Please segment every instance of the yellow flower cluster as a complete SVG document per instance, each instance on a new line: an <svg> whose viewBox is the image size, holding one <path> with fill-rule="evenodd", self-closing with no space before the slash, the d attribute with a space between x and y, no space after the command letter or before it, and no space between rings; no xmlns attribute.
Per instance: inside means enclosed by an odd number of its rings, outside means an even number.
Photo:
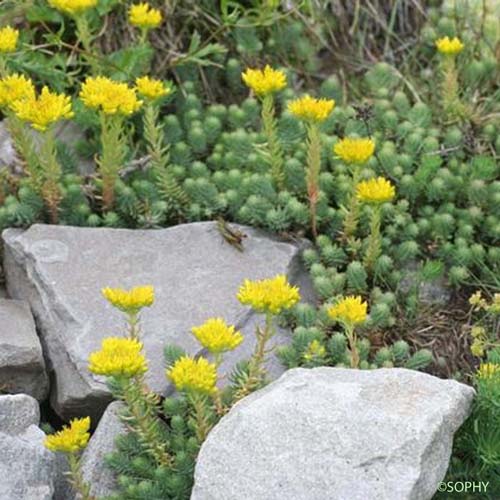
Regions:
<svg viewBox="0 0 500 500"><path fill-rule="evenodd" d="M129 116L138 110L142 106L142 101L138 100L135 89L130 88L127 84L117 82L105 77L97 76L99 77L88 77L82 86L79 96L84 104L90 108L102 110L105 115L119 115Z"/></svg>
<svg viewBox="0 0 500 500"><path fill-rule="evenodd" d="M369 203L377 204L391 201L395 196L395 187L387 180L381 177L380 177L360 182L356 187L357 198L364 202Z"/></svg>
<svg viewBox="0 0 500 500"><path fill-rule="evenodd" d="M298 288L290 285L285 275L279 275L274 278L255 281L245 280L237 295L238 300L244 305L248 305L258 312L265 313L277 314L286 309L290 309L300 300L300 296Z"/></svg>
<svg viewBox="0 0 500 500"><path fill-rule="evenodd" d="M45 131L53 124L63 119L69 119L75 115L72 111L71 98L63 94L52 93L47 87L44 87L40 95L37 97L33 95L29 97L13 102L11 108L20 119L31 124L33 128L41 132Z"/></svg>
<svg viewBox="0 0 500 500"><path fill-rule="evenodd" d="M177 390L187 392L195 392L203 394L213 394L216 390L217 375L215 364L210 363L204 358L194 359L187 356L181 356L175 363L166 373L168 377L172 380Z"/></svg>
<svg viewBox="0 0 500 500"><path fill-rule="evenodd" d="M436 40L435 44L439 52L445 55L456 55L462 51L464 47L463 43L456 37L451 39L447 36Z"/></svg>
<svg viewBox="0 0 500 500"><path fill-rule="evenodd" d="M319 358L323 358L326 354L326 350L324 346L319 341L315 339L315 340L311 341L303 355L304 361L312 361Z"/></svg>
<svg viewBox="0 0 500 500"><path fill-rule="evenodd" d="M367 303L359 296L347 296L335 304L329 307L327 311L329 318L340 321L346 324L353 325L361 324L365 322L367 317Z"/></svg>
<svg viewBox="0 0 500 500"><path fill-rule="evenodd" d="M149 4L145 3L141 3L133 5L129 8L129 21L131 25L142 28L148 29L157 27L161 24L162 20L162 16L161 12L157 9L152 8Z"/></svg>
<svg viewBox="0 0 500 500"><path fill-rule="evenodd" d="M231 325L227 325L225 321L221 318L211 318L200 326L192 328L192 333L200 343L204 347L210 352L215 354L235 349L243 340L243 336L239 331L235 331L235 327Z"/></svg>
<svg viewBox="0 0 500 500"><path fill-rule="evenodd" d="M120 288L104 288L102 291L103 296L116 308L128 313L136 313L141 309L145 307L150 307L153 303L155 298L154 291L154 286L149 285L133 287L129 290L125 290Z"/></svg>
<svg viewBox="0 0 500 500"><path fill-rule="evenodd" d="M16 101L23 100L35 100L35 88L31 80L26 78L24 75L12 74L0 79L0 107L7 106L11 108Z"/></svg>
<svg viewBox="0 0 500 500"><path fill-rule="evenodd" d="M115 337L110 337L103 340L101 350L91 353L89 357L89 370L94 374L112 377L132 377L147 371L147 363L145 358L141 351L143 347L142 343L134 339Z"/></svg>
<svg viewBox="0 0 500 500"><path fill-rule="evenodd" d="M99 0L48 0L49 5L60 11L70 15L76 15L81 13L96 6Z"/></svg>
<svg viewBox="0 0 500 500"><path fill-rule="evenodd" d="M477 378L483 380L487 380L493 378L500 377L500 364L492 363L482 363L478 369L476 373Z"/></svg>
<svg viewBox="0 0 500 500"><path fill-rule="evenodd" d="M145 76L136 79L136 89L139 94L146 98L151 100L155 100L170 94L171 90L169 87L165 86L164 82Z"/></svg>
<svg viewBox="0 0 500 500"><path fill-rule="evenodd" d="M332 111L335 105L335 100L317 99L307 95L300 98L292 101L288 103L288 110L297 117L306 121L319 123L325 121Z"/></svg>
<svg viewBox="0 0 500 500"><path fill-rule="evenodd" d="M79 451L87 446L90 436L89 432L90 426L90 417L84 417L86 418L74 419L71 421L69 426L64 426L63 429L51 435L48 435L45 440L45 447L51 451L55 452L74 453Z"/></svg>
<svg viewBox="0 0 500 500"><path fill-rule="evenodd" d="M286 74L282 71L273 69L267 64L263 70L257 69L252 69L248 68L242 75L242 78L245 84L257 95L261 97L278 92L279 91L286 87L287 83Z"/></svg>
<svg viewBox="0 0 500 500"><path fill-rule="evenodd" d="M340 157L346 164L356 164L361 165L365 163L373 156L375 149L375 145L374 141L368 138L351 138L347 137L337 142L334 146L334 153Z"/></svg>
<svg viewBox="0 0 500 500"><path fill-rule="evenodd" d="M19 31L9 26L0 29L0 53L7 53L15 51L18 41L19 35Z"/></svg>

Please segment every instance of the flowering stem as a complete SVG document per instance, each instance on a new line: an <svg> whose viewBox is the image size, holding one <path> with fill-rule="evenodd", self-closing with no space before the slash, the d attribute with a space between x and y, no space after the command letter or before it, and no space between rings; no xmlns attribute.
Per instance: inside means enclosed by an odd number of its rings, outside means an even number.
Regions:
<svg viewBox="0 0 500 500"><path fill-rule="evenodd" d="M43 182L41 192L48 209L50 217L50 221L53 225L58 223L58 208L62 197L59 184L61 178L62 170L57 158L55 140L53 130L49 128L43 135L43 141L40 152L40 159L43 170Z"/></svg>
<svg viewBox="0 0 500 500"><path fill-rule="evenodd" d="M278 137L277 128L277 124L275 116L274 98L272 94L266 94L262 100L262 110L261 114L264 134L265 134L267 141L267 146L269 158L269 162L271 169L271 173L276 185L280 190L284 189L284 155L281 144Z"/></svg>
<svg viewBox="0 0 500 500"><path fill-rule="evenodd" d="M310 210L312 233L315 239L317 236L317 220L316 211L319 194L319 177L321 165L321 141L319 128L316 123L310 123L308 126L308 137L307 141L308 145L306 181Z"/></svg>
<svg viewBox="0 0 500 500"><path fill-rule="evenodd" d="M201 396L195 393L190 394L190 400L193 407L194 413L194 417L196 424L196 433L198 440L200 443L204 442L208 434L212 427L207 417L207 411L205 403L205 399Z"/></svg>
<svg viewBox="0 0 500 500"><path fill-rule="evenodd" d="M42 182L42 173L39 160L39 156L35 150L33 143L33 138L30 132L24 124L14 113L7 111L7 125L9 133L12 138L15 150L19 155L24 163L24 173L29 176L30 183L35 191L41 194Z"/></svg>
<svg viewBox="0 0 500 500"><path fill-rule="evenodd" d="M84 53L84 57L87 63L90 67L93 75L97 75L99 72L99 68L92 45L92 36L89 25L88 20L85 14L81 14L74 17L76 27L76 31L78 40L80 41L85 51Z"/></svg>
<svg viewBox="0 0 500 500"><path fill-rule="evenodd" d="M355 234L357 228L359 216L359 211L360 205L355 190L360 178L360 167L356 165L353 166L352 183L352 188L350 197L349 202L349 206L348 211L344 220L343 227L343 235L345 240L350 240Z"/></svg>
<svg viewBox="0 0 500 500"><path fill-rule="evenodd" d="M350 349L351 353L351 368L359 368L359 355L357 347L357 338L353 324L345 324L345 332L348 339Z"/></svg>
<svg viewBox="0 0 500 500"><path fill-rule="evenodd" d="M442 102L445 113L450 120L454 120L464 117L466 114L466 109L460 100L459 95L459 89L458 76L454 56L444 56L442 63L442 73L443 77L442 86Z"/></svg>
<svg viewBox="0 0 500 500"><path fill-rule="evenodd" d="M222 402L221 391L217 388L215 393L213 395L213 399L217 414L219 415L223 415L225 413L225 409ZM214 360L216 367L217 372L222 362L222 353L215 353L214 357L216 358Z"/></svg>
<svg viewBox="0 0 500 500"><path fill-rule="evenodd" d="M264 329L257 327L256 333L257 339L255 350L249 362L249 369L247 379L241 388L235 393L234 402L238 401L259 387L264 380L265 370L263 366L266 350L267 342L271 339L274 334L273 319L272 313L268 312L266 314L266 320Z"/></svg>
<svg viewBox="0 0 500 500"><path fill-rule="evenodd" d="M147 145L147 151L151 159L151 165L153 169L161 169L166 167L168 163L168 147L165 146L163 142L163 134L162 127L158 122L159 111L157 106L150 102L148 102L144 108L143 123L144 135Z"/></svg>
<svg viewBox="0 0 500 500"><path fill-rule="evenodd" d="M159 465L170 466L172 462L172 458L168 452L164 443L164 437L161 428L162 424L158 417L158 397L147 389L141 375L121 382L121 396L127 407L130 416L121 417L136 433L145 450Z"/></svg>
<svg viewBox="0 0 500 500"><path fill-rule="evenodd" d="M81 470L79 457L78 457L77 453L68 453L67 455L69 466L69 470L70 482L73 488L77 493L81 500L95 500L94 496L90 495L90 484L84 481L83 475Z"/></svg>
<svg viewBox="0 0 500 500"><path fill-rule="evenodd" d="M365 256L364 263L368 272L371 272L376 261L381 253L381 236L380 232L381 218L381 204L373 205L373 208L370 224L370 233L368 245Z"/></svg>
<svg viewBox="0 0 500 500"><path fill-rule="evenodd" d="M129 327L129 337L134 340L140 340L140 331L139 316L137 312L131 312L127 314L127 320Z"/></svg>
<svg viewBox="0 0 500 500"><path fill-rule="evenodd" d="M101 112L101 134L102 152L100 157L97 162L99 166L103 184L103 191L102 195L104 211L111 210L114 204L115 195L114 191L119 172L122 167L125 160L126 152L126 146L123 127L123 118L118 115L107 115Z"/></svg>
<svg viewBox="0 0 500 500"><path fill-rule="evenodd" d="M3 78L8 75L6 63L6 58L2 55L0 53L0 78Z"/></svg>

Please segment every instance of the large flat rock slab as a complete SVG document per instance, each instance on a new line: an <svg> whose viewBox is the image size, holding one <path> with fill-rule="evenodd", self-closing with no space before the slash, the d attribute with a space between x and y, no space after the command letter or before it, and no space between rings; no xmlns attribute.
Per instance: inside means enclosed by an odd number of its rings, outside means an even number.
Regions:
<svg viewBox="0 0 500 500"><path fill-rule="evenodd" d="M97 420L109 401L109 393L102 378L93 376L87 369L88 354L99 348L103 337L121 335L124 331L124 317L105 302L100 290L106 286L127 288L148 283L155 287L156 303L142 313L143 338L150 365L149 382L153 390L164 394L172 390L164 374L163 348L166 344L174 343L197 355L201 349L190 332L192 326L201 324L210 317L219 316L240 328L247 337L246 344L231 354L233 362L248 357L253 348L255 315L236 300L236 293L244 279L263 279L281 273L287 274L290 281L299 285L303 296L311 297L307 272L302 267L300 255L304 243L292 243L279 240L253 228L241 228L247 235L244 252L240 252L223 240L214 222L181 225L161 230L133 230L35 225L26 231L11 229L4 231L5 260L4 265L9 296L28 301L34 314L54 378L51 395L53 408L65 419L88 414ZM279 331L277 341L286 341L286 332ZM273 363L275 375L280 374L280 367Z"/></svg>
<svg viewBox="0 0 500 500"><path fill-rule="evenodd" d="M3 392L28 394L40 401L47 397L48 387L48 379L45 369L45 364L39 339L36 332L35 323L28 304L24 301L0 299L0 387Z"/></svg>
<svg viewBox="0 0 500 500"><path fill-rule="evenodd" d="M0 396L0 500L52 500L54 492L54 479L56 475L56 456L44 447L45 434L38 426L40 416L37 401L28 395Z"/></svg>
<svg viewBox="0 0 500 500"><path fill-rule="evenodd" d="M312 369L292 369L268 386L237 403L209 434L200 451L195 471L195 484L190 500L430 500L446 472L451 452L453 435L467 416L475 392L470 386L405 369L383 369L368 371L323 367Z"/></svg>

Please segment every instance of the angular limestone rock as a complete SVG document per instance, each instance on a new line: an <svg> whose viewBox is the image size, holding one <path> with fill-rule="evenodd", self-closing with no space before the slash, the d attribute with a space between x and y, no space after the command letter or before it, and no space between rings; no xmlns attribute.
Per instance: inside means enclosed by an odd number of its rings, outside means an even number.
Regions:
<svg viewBox="0 0 500 500"><path fill-rule="evenodd" d="M46 435L38 428L39 418L39 411L37 401L28 395L16 395L14 396L0 396L0 500L52 500L54 492L54 479L56 475L56 462L55 455L47 450L43 444Z"/></svg>
<svg viewBox="0 0 500 500"><path fill-rule="evenodd" d="M10 296L28 301L36 317L43 343L55 376L51 396L56 411L66 419L73 416L89 415L98 419L109 401L109 393L102 379L89 373L87 367L88 354L100 348L102 338L124 334L124 317L102 298L101 289L106 286L126 288L148 283L155 287L156 299L154 306L144 310L142 315L143 337L150 368L148 380L153 390L164 394L172 389L165 378L163 351L165 344L176 343L194 355L200 353L200 347L190 333L191 327L202 323L210 317L219 316L241 329L248 338L245 346L232 353L233 362L248 357L254 346L255 315L236 300L236 293L244 279L263 279L281 273L287 274L291 282L298 284L305 299L312 296L307 273L301 265L300 253L304 243L284 242L251 228L241 228L247 235L244 252L240 252L223 240L214 223L193 223L160 230L96 229L58 226L36 225L25 231L9 229L3 233L5 248L5 272ZM276 341L286 342L287 333L279 330ZM275 375L282 369L274 362Z"/></svg>
<svg viewBox="0 0 500 500"><path fill-rule="evenodd" d="M191 500L379 500L430 500L446 472L451 452L453 434L467 417L474 393L472 387L406 369L383 369L368 371L323 367L312 369L294 369L287 372L278 380L236 404L211 432L201 448L195 471L195 484Z"/></svg>
<svg viewBox="0 0 500 500"><path fill-rule="evenodd" d="M105 456L114 451L115 447L114 442L119 435L127 432L125 425L120 420L119 414L123 409L122 403L115 401L108 406L101 419L98 426L82 456L81 466L84 480L91 485L91 494L98 498L104 497L113 493L117 489L116 485L114 472L105 465Z"/></svg>
<svg viewBox="0 0 500 500"><path fill-rule="evenodd" d="M45 364L39 339L36 333L35 324L28 304L24 301L0 299L0 387L4 392L13 393L23 393L28 394L40 401L46 397L48 390L48 379L45 369Z"/></svg>

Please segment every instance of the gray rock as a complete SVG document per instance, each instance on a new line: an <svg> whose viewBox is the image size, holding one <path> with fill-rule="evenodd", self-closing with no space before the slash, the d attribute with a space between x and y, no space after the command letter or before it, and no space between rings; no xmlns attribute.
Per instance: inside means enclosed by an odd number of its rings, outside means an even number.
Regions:
<svg viewBox="0 0 500 500"><path fill-rule="evenodd" d="M15 396L0 396L0 500L52 500L54 492L54 478L56 474L56 462L54 454L47 450L43 444L46 435L37 427L39 417L37 401L26 395L17 395ZM13 421L9 422L10 417Z"/></svg>
<svg viewBox="0 0 500 500"><path fill-rule="evenodd" d="M17 394L15 395L6 395L0 396L0 432L2 433L15 435L24 432L29 426L33 425L38 426L40 419L40 410L37 401L31 396L23 394Z"/></svg>
<svg viewBox="0 0 500 500"><path fill-rule="evenodd" d="M241 306L236 298L237 290L245 278L256 279L271 277L279 273L288 274L290 281L300 285L303 296L310 298L312 294L307 272L302 268L300 252L304 244L283 242L251 228L242 228L247 234L244 252L240 252L223 240L214 223L195 223L159 230L99 229L36 225L25 231L10 229L3 233L5 248L5 271L9 296L27 299L35 315L45 349L55 375L52 393L52 403L58 413L65 418L89 414L96 421L111 398L102 378L89 374L87 367L88 354L99 348L103 337L122 334L124 322L123 315L108 305L101 295L101 289L106 286L129 287L142 284L153 284L156 291L156 304L143 312L142 319L144 345L150 366L148 382L154 391L165 394L172 390L164 374L163 347L173 342L193 354L200 353L200 347L190 333L191 326L202 324L208 317L221 316L249 336L246 346L235 351L234 361L248 357L254 345L255 316L249 308Z"/></svg>
<svg viewBox="0 0 500 500"><path fill-rule="evenodd" d="M7 168L12 169L17 162L17 159L15 151L8 131L5 125L5 120L0 123L0 170L3 168Z"/></svg>
<svg viewBox="0 0 500 500"><path fill-rule="evenodd" d="M84 478L91 486L91 494L99 498L112 494L116 489L116 483L115 476L112 470L105 465L104 457L114 451L114 442L118 435L126 433L126 427L120 420L119 414L123 409L123 403L115 401L108 406L101 419L98 426L82 456L81 463L82 471Z"/></svg>
<svg viewBox="0 0 500 500"><path fill-rule="evenodd" d="M45 364L39 339L36 332L34 320L28 304L24 301L0 299L0 386L4 392L15 393L26 393L41 401L47 396L48 388L48 379L45 369Z"/></svg>
<svg viewBox="0 0 500 500"><path fill-rule="evenodd" d="M418 293L419 300L422 304L440 306L444 306L449 303L451 296L451 289L444 276L438 278L432 281L421 281L419 274L421 271L417 262L412 262L404 270L403 278L399 284L399 289L402 293L407 294L419 284Z"/></svg>
<svg viewBox="0 0 500 500"><path fill-rule="evenodd" d="M474 393L473 389L460 383L405 369L383 369L368 371L324 367L312 369L294 369L287 372L278 380L236 404L211 432L201 448L195 471L195 483L191 500L379 500L430 499L446 472L451 451L453 434L467 417Z"/></svg>
<svg viewBox="0 0 500 500"><path fill-rule="evenodd" d="M119 414L123 407L122 402L114 401L106 409L96 429L82 455L80 463L84 480L91 486L90 493L97 498L102 498L110 495L117 490L115 475L111 469L106 466L105 461L105 456L114 451L114 444L116 437L126 432L126 426L120 422ZM58 480L56 484L56 489L55 500L73 500L75 496L74 492L68 483L64 474L67 469L67 463L63 462L59 464L60 471Z"/></svg>

